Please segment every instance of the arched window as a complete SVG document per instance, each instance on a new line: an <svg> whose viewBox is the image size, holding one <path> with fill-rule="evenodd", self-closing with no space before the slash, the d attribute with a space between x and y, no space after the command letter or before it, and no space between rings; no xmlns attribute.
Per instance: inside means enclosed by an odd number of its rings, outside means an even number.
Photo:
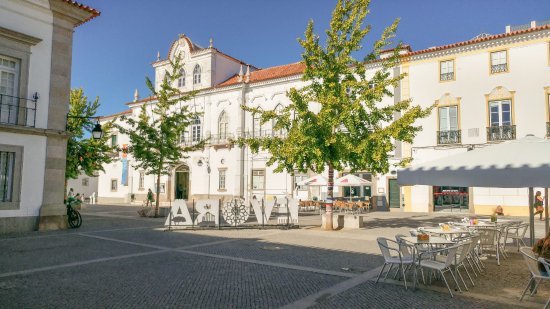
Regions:
<svg viewBox="0 0 550 309"><path fill-rule="evenodd" d="M261 114L262 113L254 113L253 116L253 137L257 137L262 135L261 115Z"/></svg>
<svg viewBox="0 0 550 309"><path fill-rule="evenodd" d="M193 84L200 84L201 82L201 69L199 65L198 64L194 67L193 76Z"/></svg>
<svg viewBox="0 0 550 309"><path fill-rule="evenodd" d="M219 138L220 140L224 140L228 138L229 120L229 118L226 112L224 111L220 114L219 121L219 125L218 130Z"/></svg>
<svg viewBox="0 0 550 309"><path fill-rule="evenodd" d="M191 125L191 134L192 142L199 142L201 139L201 122L199 118L200 117L196 117L192 120Z"/></svg>
<svg viewBox="0 0 550 309"><path fill-rule="evenodd" d="M275 130L276 120L277 119L272 119L272 126L273 134L276 136L283 136L285 132L285 130L283 129ZM280 104L278 104L275 108L274 110L277 115L281 115L283 110L283 106Z"/></svg>
<svg viewBox="0 0 550 309"><path fill-rule="evenodd" d="M180 72L181 75L178 80L178 86L179 88L184 87L185 87L185 74L186 74L184 69L181 69Z"/></svg>

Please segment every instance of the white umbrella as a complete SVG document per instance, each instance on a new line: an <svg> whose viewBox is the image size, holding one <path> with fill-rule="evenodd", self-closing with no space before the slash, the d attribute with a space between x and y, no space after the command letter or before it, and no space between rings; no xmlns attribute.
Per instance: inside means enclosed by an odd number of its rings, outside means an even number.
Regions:
<svg viewBox="0 0 550 309"><path fill-rule="evenodd" d="M320 175L316 175L316 176L311 177L301 181L297 183L297 185L302 186L324 186L328 185L328 181L325 177Z"/></svg>
<svg viewBox="0 0 550 309"><path fill-rule="evenodd" d="M419 184L424 185L439 185L473 187L487 187L514 188L529 187L529 202L531 230L531 241L534 242L533 198L533 187L550 187L550 140L538 138L532 135L528 135L524 138L508 142L493 145L454 155L417 165L398 171L398 184L403 185Z"/></svg>
<svg viewBox="0 0 550 309"><path fill-rule="evenodd" d="M369 181L360 177L356 176L352 174L347 175L339 178L335 180L335 185L338 186L349 186L350 188L353 186L369 186L373 183ZM351 191L350 193L350 201L351 199Z"/></svg>
<svg viewBox="0 0 550 309"><path fill-rule="evenodd" d="M297 183L297 185L302 186L318 186L318 187L322 186L326 186L328 185L328 181L325 177L320 175L316 175L316 176L311 177L301 181ZM319 187L319 199L321 194L321 189Z"/></svg>

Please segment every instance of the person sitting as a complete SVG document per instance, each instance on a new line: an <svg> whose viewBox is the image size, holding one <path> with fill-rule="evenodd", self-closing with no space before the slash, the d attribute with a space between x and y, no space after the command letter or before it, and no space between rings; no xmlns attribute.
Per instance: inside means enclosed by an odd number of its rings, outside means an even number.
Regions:
<svg viewBox="0 0 550 309"><path fill-rule="evenodd" d="M541 257L545 259L546 261L550 261L550 231L544 238L540 239L537 241L532 249L533 252L537 254L537 257ZM540 270L542 274L547 275L546 270L543 264L542 263L538 263L539 270Z"/></svg>
<svg viewBox="0 0 550 309"><path fill-rule="evenodd" d="M498 205L495 211L495 214L500 216L504 215L503 209L502 206L499 205L499 207Z"/></svg>

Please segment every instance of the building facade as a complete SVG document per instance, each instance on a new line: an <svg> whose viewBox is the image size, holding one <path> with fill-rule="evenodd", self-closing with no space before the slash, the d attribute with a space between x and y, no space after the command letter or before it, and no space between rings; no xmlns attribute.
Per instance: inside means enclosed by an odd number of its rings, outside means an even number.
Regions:
<svg viewBox="0 0 550 309"><path fill-rule="evenodd" d="M506 32L498 35L482 35L468 41L416 51L407 46L400 51L401 61L391 74L407 73L399 87L390 90L395 96L385 98L381 104L390 104L409 98L422 107L436 106L430 116L417 122L423 129L411 144L396 142L392 156L396 162L404 158L412 157L415 164L526 135L545 136L548 132L550 83L550 25L533 23L518 28L507 27ZM239 136L248 135L260 136L280 133L272 130L272 123L261 124L258 118L239 107L243 105L276 111L290 102L285 93L291 88L304 86L301 77L304 67L302 62L264 69L258 69L223 53L212 46L201 48L183 34L172 45L166 59L171 59L179 53L184 59L183 77L176 84L183 90L199 90L198 95L190 102L184 102L202 114L182 138L182 143L193 143L210 136L209 144L204 150L195 152L173 169L173 174L161 179L161 200L170 201L178 197L189 199L208 197L256 197L291 196L303 199L326 197L325 187L301 187L295 184L313 174L274 173L265 163L270 154L264 153L253 155L247 147L230 146L229 139ZM442 211L459 211L485 214L502 204L506 214L526 214L526 191L522 189L502 189L412 186L401 188L397 186L398 168L394 168L386 175L373 175L366 171L357 174L373 182L372 186L361 188L336 188L335 196L370 196L378 209L397 209L422 212ZM99 175L98 190L100 202L128 202L133 197L138 200L144 199L147 189L155 187L154 177L132 168L132 156L121 153L118 161L104 167L106 172ZM139 99L136 94L135 100L127 104L129 109L122 113L130 117L137 116L143 104L151 105L155 103L153 98ZM157 88L168 67L168 61L159 59L153 64ZM112 143L121 147L128 145L127 137L116 133ZM368 75L380 70L380 61L366 63ZM112 115L103 119L108 122L119 115ZM342 170L337 176L347 172Z"/></svg>
<svg viewBox="0 0 550 309"><path fill-rule="evenodd" d="M63 203L64 193L65 160L67 136L65 129L69 98L72 48L72 35L75 27L98 15L98 11L73 1L65 0L7 0L0 2L0 233L4 233L33 230L37 228L46 229L66 228L66 209Z"/></svg>

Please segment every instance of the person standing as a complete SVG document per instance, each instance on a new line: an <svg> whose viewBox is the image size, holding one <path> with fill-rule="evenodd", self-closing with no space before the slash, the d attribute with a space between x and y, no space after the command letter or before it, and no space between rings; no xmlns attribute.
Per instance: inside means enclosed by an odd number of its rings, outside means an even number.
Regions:
<svg viewBox="0 0 550 309"><path fill-rule="evenodd" d="M154 199L152 190L149 187L147 195L146 206L151 206L153 205L153 201Z"/></svg>
<svg viewBox="0 0 550 309"><path fill-rule="evenodd" d="M543 203L543 198L541 192L542 191L537 191L535 197L535 201L533 206L535 211L534 214L535 215L539 214L539 218L542 222L543 220L542 215L544 210Z"/></svg>

